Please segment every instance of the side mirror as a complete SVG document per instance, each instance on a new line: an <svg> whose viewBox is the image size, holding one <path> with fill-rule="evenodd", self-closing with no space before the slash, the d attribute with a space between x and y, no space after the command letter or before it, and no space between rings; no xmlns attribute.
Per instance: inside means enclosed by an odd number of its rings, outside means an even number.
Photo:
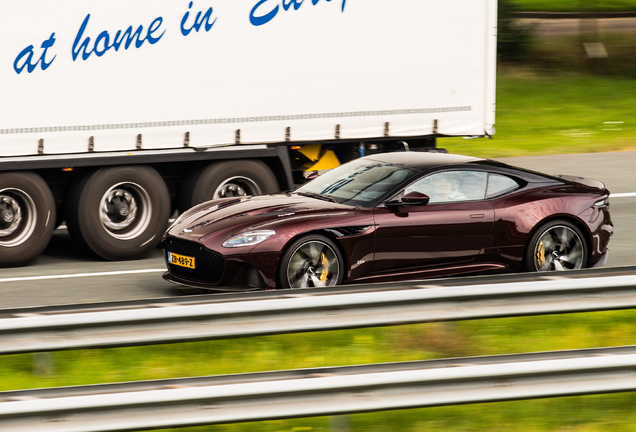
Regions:
<svg viewBox="0 0 636 432"><path fill-rule="evenodd" d="M427 205L430 199L428 195L418 192L414 191L404 195L401 199L402 203L409 205Z"/></svg>
<svg viewBox="0 0 636 432"><path fill-rule="evenodd" d="M423 206L429 203L430 197L427 195L419 192L413 191L403 196L400 200L396 201L386 202L385 205L391 207L417 206Z"/></svg>

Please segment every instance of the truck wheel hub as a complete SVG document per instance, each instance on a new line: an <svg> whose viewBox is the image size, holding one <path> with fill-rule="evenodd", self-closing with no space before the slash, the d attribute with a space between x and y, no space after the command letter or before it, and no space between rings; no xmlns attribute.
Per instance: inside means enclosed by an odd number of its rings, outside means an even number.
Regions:
<svg viewBox="0 0 636 432"><path fill-rule="evenodd" d="M1 218L3 223L6 224L11 224L14 220L16 215L12 212L14 211L7 210L3 210L1 213Z"/></svg>

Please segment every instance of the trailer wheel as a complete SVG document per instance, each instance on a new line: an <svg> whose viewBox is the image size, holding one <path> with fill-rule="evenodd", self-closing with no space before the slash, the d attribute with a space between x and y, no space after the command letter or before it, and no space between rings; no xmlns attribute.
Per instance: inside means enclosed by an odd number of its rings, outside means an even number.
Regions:
<svg viewBox="0 0 636 432"><path fill-rule="evenodd" d="M0 266L5 267L21 266L33 261L47 246L51 238L55 225L56 218L54 197L45 181L38 174L27 172L0 173Z"/></svg>
<svg viewBox="0 0 636 432"><path fill-rule="evenodd" d="M184 181L180 191L179 210L184 211L197 204L214 199L239 196L264 194L277 192L279 187L275 176L266 164L257 160L238 160L214 163L194 173Z"/></svg>
<svg viewBox="0 0 636 432"><path fill-rule="evenodd" d="M145 256L157 246L167 226L170 210L170 200L167 188L162 178L153 168L146 166L119 167L103 168L85 178L71 189L66 209L66 219L71 237L81 245L107 260L116 260L137 259Z"/></svg>

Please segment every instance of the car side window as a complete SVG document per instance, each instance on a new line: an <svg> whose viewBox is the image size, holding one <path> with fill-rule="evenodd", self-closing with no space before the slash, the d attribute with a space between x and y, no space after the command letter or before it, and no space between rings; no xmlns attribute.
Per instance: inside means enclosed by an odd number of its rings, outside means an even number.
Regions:
<svg viewBox="0 0 636 432"><path fill-rule="evenodd" d="M419 180L406 188L405 194L415 191L426 194L430 197L430 203L476 200L482 200L485 198L488 175L486 172L471 171L446 171L439 173L433 174Z"/></svg>
<svg viewBox="0 0 636 432"><path fill-rule="evenodd" d="M514 180L509 177L503 175L490 173L488 177L488 184L487 189L486 198L491 198L505 194L519 188L519 184Z"/></svg>

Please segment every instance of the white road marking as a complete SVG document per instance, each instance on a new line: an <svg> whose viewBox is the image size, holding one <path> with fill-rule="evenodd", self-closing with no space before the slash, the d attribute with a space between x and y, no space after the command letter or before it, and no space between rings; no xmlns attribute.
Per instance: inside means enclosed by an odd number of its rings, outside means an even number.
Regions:
<svg viewBox="0 0 636 432"><path fill-rule="evenodd" d="M610 194L610 199L615 198L632 197L636 197L636 193L619 193L613 194L614 193Z"/></svg>
<svg viewBox="0 0 636 432"><path fill-rule="evenodd" d="M92 273L67 274L55 275L32 276L28 277L17 277L0 279L0 282L30 281L39 280L59 279L70 278L92 277L109 276L146 273L159 272L164 272L168 269L147 269L123 271L104 272Z"/></svg>

